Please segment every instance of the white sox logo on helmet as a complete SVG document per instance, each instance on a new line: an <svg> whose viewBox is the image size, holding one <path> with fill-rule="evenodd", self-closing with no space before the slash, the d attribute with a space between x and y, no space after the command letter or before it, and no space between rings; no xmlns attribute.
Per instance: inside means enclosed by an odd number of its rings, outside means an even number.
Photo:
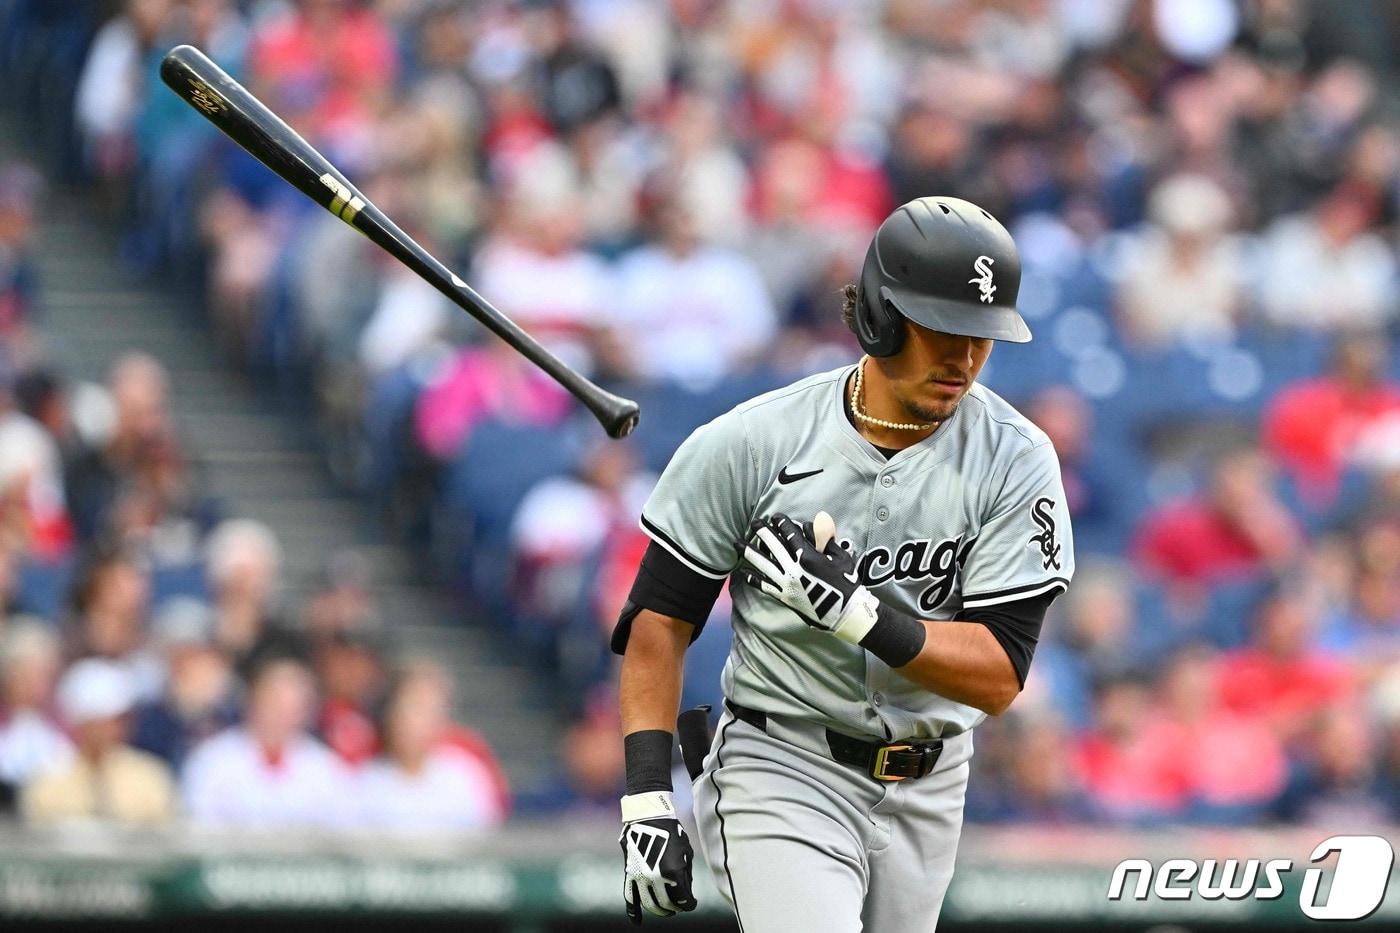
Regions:
<svg viewBox="0 0 1400 933"><path fill-rule="evenodd" d="M974 264L974 270L978 275L968 280L969 284L976 284L980 291L980 300L984 303L992 303L996 287L993 283L993 274L991 266L994 262L994 258L984 255L979 255Z"/></svg>

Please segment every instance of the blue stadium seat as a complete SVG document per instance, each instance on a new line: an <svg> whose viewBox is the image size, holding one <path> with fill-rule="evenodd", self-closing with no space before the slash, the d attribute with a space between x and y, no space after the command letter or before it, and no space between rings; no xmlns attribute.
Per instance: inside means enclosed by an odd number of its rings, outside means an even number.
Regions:
<svg viewBox="0 0 1400 933"><path fill-rule="evenodd" d="M1372 478L1371 473L1358 469L1346 469L1339 476L1336 489L1330 494L1309 495L1299 485L1295 477L1287 471L1281 471L1275 487L1281 500L1291 514L1301 522L1306 533L1314 537L1336 529L1339 525L1356 516L1364 509L1371 488Z"/></svg>
<svg viewBox="0 0 1400 933"><path fill-rule="evenodd" d="M362 479L368 492L378 497L389 493L403 465L404 444L410 441L415 404L422 390L420 379L407 367L400 367L380 377L370 388L363 415L365 448L369 456Z"/></svg>
<svg viewBox="0 0 1400 933"><path fill-rule="evenodd" d="M641 420L633 436L646 468L659 473L664 468L677 448L694 429L715 416L707 414L712 407L703 397L668 382L637 387L632 396L641 406Z"/></svg>
<svg viewBox="0 0 1400 933"><path fill-rule="evenodd" d="M1134 648L1132 661L1157 667L1165 657L1183 646L1194 634L1183 620L1179 608L1171 604L1164 590L1148 582L1139 582L1134 589L1134 634L1130 642Z"/></svg>
<svg viewBox="0 0 1400 933"><path fill-rule="evenodd" d="M51 562L26 558L21 561L18 568L14 599L15 606L22 612L35 614L56 622L62 617L75 570L74 563L70 560Z"/></svg>
<svg viewBox="0 0 1400 933"><path fill-rule="evenodd" d="M150 595L149 604L155 606L172 597L185 596L207 601L209 597L206 570L204 562L197 561L157 567L152 570L150 578Z"/></svg>
<svg viewBox="0 0 1400 933"><path fill-rule="evenodd" d="M571 471L578 463L582 446L578 424L546 428L489 420L476 426L460 454L445 466L433 534L435 548L452 580L468 584L474 595L490 602L489 609L498 610L504 603L509 525L520 503L533 486L544 479Z"/></svg>
<svg viewBox="0 0 1400 933"><path fill-rule="evenodd" d="M657 472L662 470L681 443L697 428L747 400L771 390L783 382L769 369L759 368L729 377L713 388L702 391L695 391L673 383L663 382L625 387L625 391L639 403L642 413L640 425L633 436L646 467Z"/></svg>
<svg viewBox="0 0 1400 933"><path fill-rule="evenodd" d="M1208 597L1202 628L1202 636L1216 647L1226 650L1242 647L1249 639L1251 621L1257 608L1272 587L1272 581L1266 577L1261 576L1219 584L1212 588Z"/></svg>

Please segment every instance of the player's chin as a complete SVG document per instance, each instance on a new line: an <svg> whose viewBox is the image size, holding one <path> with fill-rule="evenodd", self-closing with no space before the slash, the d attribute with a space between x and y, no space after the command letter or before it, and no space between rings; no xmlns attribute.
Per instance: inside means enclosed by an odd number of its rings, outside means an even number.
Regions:
<svg viewBox="0 0 1400 933"><path fill-rule="evenodd" d="M956 411L965 393L965 389L950 396L946 393L939 393L925 396L905 405L910 415L917 420L927 422L939 422L948 420Z"/></svg>

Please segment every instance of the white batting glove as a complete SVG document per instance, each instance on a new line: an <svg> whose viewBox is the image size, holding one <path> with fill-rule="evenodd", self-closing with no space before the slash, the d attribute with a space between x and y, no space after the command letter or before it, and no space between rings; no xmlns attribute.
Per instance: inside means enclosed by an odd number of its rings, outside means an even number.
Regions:
<svg viewBox="0 0 1400 933"><path fill-rule="evenodd" d="M801 528L788 515L777 513L765 521L756 520L744 545L741 567L737 574L741 581L778 600L793 610L810 626L826 631L847 642L858 645L877 622L880 600L858 581L854 557L831 538L820 551L816 545L813 524Z"/></svg>

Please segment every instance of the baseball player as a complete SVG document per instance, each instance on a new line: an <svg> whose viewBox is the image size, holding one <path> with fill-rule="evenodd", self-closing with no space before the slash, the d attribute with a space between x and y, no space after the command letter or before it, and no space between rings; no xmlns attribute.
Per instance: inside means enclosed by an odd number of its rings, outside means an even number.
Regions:
<svg viewBox="0 0 1400 933"><path fill-rule="evenodd" d="M694 432L675 454L643 510L641 524L652 540L613 636L613 650L624 654L620 684L627 772L622 808L626 911L633 921L692 909L692 847L672 804L671 758L684 652L696 638L726 578L731 581L734 641L722 680L726 708L693 790L695 819L709 868L745 933L933 931L954 866L975 725L1007 708L1023 685L1048 605L1068 586L1073 570L1072 537L1057 459L1047 436L977 380L995 341L1026 342L1031 334L1015 308L1021 266L1007 229L974 203L934 196L902 205L880 226L869 248L858 285L847 287L844 315L867 354L857 364L808 378L746 402Z"/></svg>

